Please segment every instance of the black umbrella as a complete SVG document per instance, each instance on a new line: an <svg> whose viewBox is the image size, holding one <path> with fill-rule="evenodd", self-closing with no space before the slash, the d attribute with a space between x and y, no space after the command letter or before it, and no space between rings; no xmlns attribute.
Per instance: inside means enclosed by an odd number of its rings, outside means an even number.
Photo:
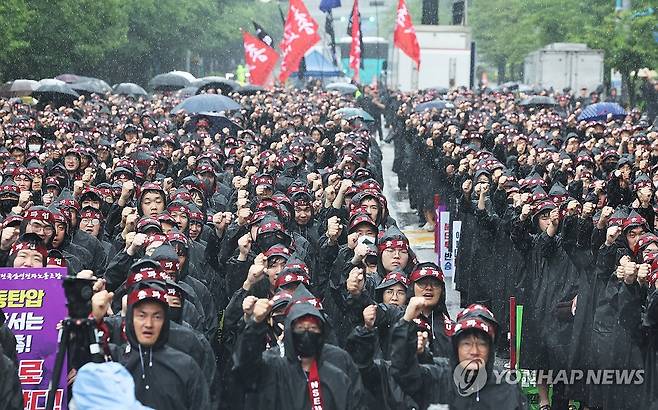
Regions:
<svg viewBox="0 0 658 410"><path fill-rule="evenodd" d="M168 91L181 89L190 86L190 80L185 76L178 73L172 72L167 73L159 74L152 78L149 82L149 86L155 90Z"/></svg>
<svg viewBox="0 0 658 410"><path fill-rule="evenodd" d="M37 98L40 102L45 103L47 102L60 105L65 105L71 103L79 97L79 94L66 84L42 84L32 94L33 97Z"/></svg>
<svg viewBox="0 0 658 410"><path fill-rule="evenodd" d="M218 89L222 91L222 94L226 95L239 89L241 85L235 81L227 79L223 77L213 76L208 77L204 77L193 81L191 85L194 86L199 87L198 94L208 89Z"/></svg>
<svg viewBox="0 0 658 410"><path fill-rule="evenodd" d="M203 94L194 96L186 99L175 107L173 108L172 113L176 114L181 111L189 113L214 112L219 112L235 110L239 110L242 106L230 98L223 95L213 94Z"/></svg>
<svg viewBox="0 0 658 410"><path fill-rule="evenodd" d="M440 94L446 94L449 92L449 88L441 86L433 86L435 87L430 87L426 89L429 90L433 90L439 93Z"/></svg>
<svg viewBox="0 0 658 410"><path fill-rule="evenodd" d="M553 106L557 105L556 101L552 97L544 96L532 96L523 100L519 105L522 106L526 106L530 107L537 106Z"/></svg>
<svg viewBox="0 0 658 410"><path fill-rule="evenodd" d="M185 98L196 95L198 88L193 86L189 86L182 89L181 89L176 92L176 96Z"/></svg>
<svg viewBox="0 0 658 410"><path fill-rule="evenodd" d="M31 94L39 85L37 81L34 80L18 79L13 81L10 81L0 86L0 96L12 97L17 96L26 96Z"/></svg>
<svg viewBox="0 0 658 410"><path fill-rule="evenodd" d="M438 100L434 100L427 102L421 103L417 105L414 110L416 112L423 112L427 110L435 109L440 110L446 109L450 109L454 108L454 104L448 101Z"/></svg>
<svg viewBox="0 0 658 410"><path fill-rule="evenodd" d="M214 135L225 128L229 129L232 136L237 136L238 131L243 130L243 128L225 116L221 114L210 112L202 112L192 116L190 121L187 124L185 128L187 132L195 132L198 127L197 125L199 120L203 118L207 119L209 124L209 134Z"/></svg>
<svg viewBox="0 0 658 410"><path fill-rule="evenodd" d="M114 94L134 96L147 96L148 94L143 88L136 84L132 83L121 83L113 87L113 92Z"/></svg>
<svg viewBox="0 0 658 410"><path fill-rule="evenodd" d="M70 84L70 87L74 90L80 93L87 94L95 93L98 94L104 94L108 92L112 91L112 89L104 80L91 79L83 82Z"/></svg>
<svg viewBox="0 0 658 410"><path fill-rule="evenodd" d="M254 95L260 92L262 92L266 91L264 87L249 84L241 87L237 90L238 93L242 95Z"/></svg>

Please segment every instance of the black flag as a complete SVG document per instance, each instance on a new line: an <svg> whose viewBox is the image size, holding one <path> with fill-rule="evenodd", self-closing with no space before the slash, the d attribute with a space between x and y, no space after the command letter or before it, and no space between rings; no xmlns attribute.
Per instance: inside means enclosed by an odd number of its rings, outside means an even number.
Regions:
<svg viewBox="0 0 658 410"><path fill-rule="evenodd" d="M330 8L326 15L325 27L325 31L330 37L330 45L332 58L334 65L338 65L337 57L336 52L336 48L335 33L333 25L333 16Z"/></svg>
<svg viewBox="0 0 658 410"><path fill-rule="evenodd" d="M262 41L270 47L273 48L273 38L263 29L264 28L254 21L252 21L253 24L256 32L256 36Z"/></svg>

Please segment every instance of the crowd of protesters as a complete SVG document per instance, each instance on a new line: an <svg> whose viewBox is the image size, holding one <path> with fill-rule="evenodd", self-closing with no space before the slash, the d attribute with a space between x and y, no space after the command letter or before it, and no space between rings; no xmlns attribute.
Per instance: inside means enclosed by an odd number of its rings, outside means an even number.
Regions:
<svg viewBox="0 0 658 410"><path fill-rule="evenodd" d="M616 409L649 408L656 400L656 382L654 289L658 271L658 238L655 232L658 177L658 132L653 119L634 109L626 115L578 120L586 104L598 102L596 93L583 100L567 94L555 96L557 106L520 106L518 94L502 92L481 93L455 92L448 94L456 109L414 112L414 105L434 95L392 95L387 105L387 116L393 127L391 137L395 146L395 165L400 187L408 189L411 207L418 210L421 221L433 229L435 193L462 224L456 264L455 285L460 294L462 307L477 302L490 308L501 325L503 336L509 331L509 298L514 296L523 308L520 368L537 370L612 369L643 369L645 378L641 385L553 385L552 408L568 408L570 398L589 408ZM539 406L549 406L548 385L539 384ZM498 344L499 354L509 358L508 343Z"/></svg>
<svg viewBox="0 0 658 410"><path fill-rule="evenodd" d="M525 369L645 369L645 381L639 386L552 385L552 409L566 409L571 399L595 409L648 408L658 399L654 335L656 313L653 292L658 272L658 237L653 235L658 174L658 134L640 112L591 122L576 120L583 107L568 96L557 96L558 107L522 107L515 92L475 93L461 89L442 95L432 91L404 93L366 88L360 100L312 87L303 90L279 89L247 95L231 94L243 109L222 116L170 112L181 99L169 93L139 99L115 95L81 97L71 106L27 105L17 100L1 101L0 196L0 267L66 267L71 275L94 280L92 310L106 358L123 365L68 362L72 408L89 409L120 403L125 409L426 409L436 403L456 408L519 409L528 407L519 385L498 383L493 375L496 354L508 359L509 297L514 296L524 305L520 366ZM463 226L454 279L464 309L452 318L447 310L445 277L437 264L420 261L389 211L391 198L384 197L381 143L395 146L394 170L426 229L433 229L433 196L437 193ZM15 341L6 324L1 327L0 408L23 409L16 367ZM364 103L382 110L389 130L384 143L376 140L377 129L357 115L336 114L336 110ZM452 375L459 362L469 370L485 369L489 378L471 394L463 394ZM452 102L453 108L416 112L415 105L438 97ZM550 409L547 385L538 385L541 409Z"/></svg>

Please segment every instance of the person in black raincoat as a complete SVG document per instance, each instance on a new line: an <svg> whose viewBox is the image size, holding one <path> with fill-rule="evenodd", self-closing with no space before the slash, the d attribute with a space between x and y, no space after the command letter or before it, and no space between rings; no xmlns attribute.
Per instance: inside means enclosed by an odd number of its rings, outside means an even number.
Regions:
<svg viewBox="0 0 658 410"><path fill-rule="evenodd" d="M272 355L264 354L267 328L266 320L274 303L267 299L260 299L255 302L252 315L248 320L237 346L234 359L236 372L240 375L240 380L260 395L258 408L281 409L301 409L316 406L325 409L362 409L361 398L364 392L360 380L354 384L348 375L325 357L324 345L328 327L325 316L309 301L293 302L286 316L284 327L284 355Z"/></svg>
<svg viewBox="0 0 658 410"><path fill-rule="evenodd" d="M23 392L15 363L5 354L4 348L0 343L0 408L7 410L21 410L24 408L23 397Z"/></svg>
<svg viewBox="0 0 658 410"><path fill-rule="evenodd" d="M132 375L135 382L135 396L142 404L159 409L210 409L210 403L208 386L199 367L190 356L167 346L170 325L169 321L168 306L163 290L146 286L134 289L128 297L128 308L126 316L126 333L129 343L121 354L120 361Z"/></svg>
<svg viewBox="0 0 658 410"><path fill-rule="evenodd" d="M495 368L495 346L498 336L498 323L486 307L473 304L459 313L451 338L451 354L449 360L437 360L426 364L420 363L419 354L424 349L427 338L419 332L413 324L413 318L424 308L425 300L420 297L413 297L410 301L404 316L393 329L391 364L393 376L404 392L415 400L421 409L426 409L433 404L447 404L452 409L505 409L516 410L527 409L528 405L517 384L507 384L504 377L499 381L498 376L503 369ZM471 385L458 377L464 374L465 369L476 372L477 376Z"/></svg>

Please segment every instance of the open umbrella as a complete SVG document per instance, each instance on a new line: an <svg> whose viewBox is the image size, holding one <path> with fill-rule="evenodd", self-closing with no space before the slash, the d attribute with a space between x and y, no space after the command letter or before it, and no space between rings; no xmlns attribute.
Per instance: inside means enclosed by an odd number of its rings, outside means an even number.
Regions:
<svg viewBox="0 0 658 410"><path fill-rule="evenodd" d="M222 114L211 112L202 112L192 116L190 121L187 124L185 128L187 132L195 132L197 129L198 119L204 118L208 120L209 126L209 134L214 135L225 128L229 129L231 135L237 136L237 132L244 129L243 128Z"/></svg>
<svg viewBox="0 0 658 410"><path fill-rule="evenodd" d="M47 78L45 79L43 79L38 82L38 86L47 85L63 85L67 84L63 81L57 79Z"/></svg>
<svg viewBox="0 0 658 410"><path fill-rule="evenodd" d="M582 113L578 117L578 121L599 121L607 119L608 114L612 114L614 119L623 119L627 114L623 108L618 103L602 102L589 105L583 109Z"/></svg>
<svg viewBox="0 0 658 410"><path fill-rule="evenodd" d="M34 80L18 79L13 81L8 82L0 86L0 96L12 97L19 96L26 96L31 94L38 86L38 82Z"/></svg>
<svg viewBox="0 0 658 410"><path fill-rule="evenodd" d="M236 110L241 108L240 104L239 104L230 98L223 95L213 94L202 94L189 97L175 107L171 112L175 114L181 111L184 111L188 113L217 112Z"/></svg>
<svg viewBox="0 0 658 410"><path fill-rule="evenodd" d="M209 89L218 89L222 91L222 94L226 95L239 89L241 85L235 81L227 79L223 77L215 76L207 76L193 81L191 85L199 87L197 94L199 94L203 91Z"/></svg>
<svg viewBox="0 0 658 410"><path fill-rule="evenodd" d="M523 100L519 105L522 106L526 106L530 107L537 106L554 106L558 103L551 97L545 96L532 96Z"/></svg>
<svg viewBox="0 0 658 410"><path fill-rule="evenodd" d="M174 72L169 72L167 73L159 74L152 78L149 82L149 86L155 90L160 90L164 91L169 90L176 90L184 88L190 85L191 81L189 79L186 75Z"/></svg>
<svg viewBox="0 0 658 410"><path fill-rule="evenodd" d="M90 79L83 82L70 84L70 87L74 90L80 93L87 94L93 94L91 93L100 94L104 94L113 90L105 81L96 79Z"/></svg>
<svg viewBox="0 0 658 410"><path fill-rule="evenodd" d="M348 83L329 83L325 88L330 91L337 91L344 95L354 94L357 91L358 87L352 84Z"/></svg>
<svg viewBox="0 0 658 410"><path fill-rule="evenodd" d="M434 87L429 87L425 90L433 90L439 93L440 94L446 94L449 92L449 88L441 86L432 86Z"/></svg>
<svg viewBox="0 0 658 410"><path fill-rule="evenodd" d="M371 122L375 121L373 117L368 113L362 109L358 108L350 107L346 107L337 110L333 113L339 115L343 118L349 120L355 118L360 118L365 121Z"/></svg>
<svg viewBox="0 0 658 410"><path fill-rule="evenodd" d="M196 95L196 93L198 90L198 88L193 86L189 86L182 89L181 89L176 92L176 96L185 98Z"/></svg>
<svg viewBox="0 0 658 410"><path fill-rule="evenodd" d="M428 110L435 109L440 110L447 109L451 109L455 107L451 102L440 100L434 100L427 102L417 104L415 108L415 112L422 112Z"/></svg>
<svg viewBox="0 0 658 410"><path fill-rule="evenodd" d="M196 79L196 77L192 74L186 71L178 70L172 70L174 71L170 71L170 73L178 75L183 77L187 79L191 82L195 81Z"/></svg>
<svg viewBox="0 0 658 410"><path fill-rule="evenodd" d="M238 89L237 92L242 95L253 95L259 93L257 92L262 92L266 91L264 87L249 84L244 86L243 86Z"/></svg>
<svg viewBox="0 0 658 410"><path fill-rule="evenodd" d="M31 94L41 102L44 103L48 102L60 105L71 103L79 97L79 94L66 84L44 84L46 85L41 85Z"/></svg>
<svg viewBox="0 0 658 410"><path fill-rule="evenodd" d="M75 74L68 73L64 74L61 74L55 77L55 79L62 81L66 83L70 84L78 82L82 82L86 81L90 78L88 77L80 76Z"/></svg>
<svg viewBox="0 0 658 410"><path fill-rule="evenodd" d="M136 84L132 83L120 83L113 88L113 93L115 94L133 96L147 96L148 94L143 88Z"/></svg>

